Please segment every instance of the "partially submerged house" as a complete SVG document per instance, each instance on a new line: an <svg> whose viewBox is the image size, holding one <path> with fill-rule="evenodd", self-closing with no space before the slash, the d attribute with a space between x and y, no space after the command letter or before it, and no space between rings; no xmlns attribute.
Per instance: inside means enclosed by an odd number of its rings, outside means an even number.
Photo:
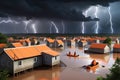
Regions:
<svg viewBox="0 0 120 80"><path fill-rule="evenodd" d="M3 69L8 69L8 71L12 74L14 74L22 71L36 67L42 65L42 59L40 55L42 54L33 47L23 47L21 48L9 48L11 49L7 48L9 49L4 49L4 51L1 55L0 53L0 68Z"/></svg>
<svg viewBox="0 0 120 80"><path fill-rule="evenodd" d="M0 69L8 69L11 74L13 74L33 68L45 65L53 66L58 64L60 63L60 59L59 54L51 49L45 45L39 45L37 46L38 45L34 46L21 47L13 48L8 48L4 49L4 50L0 55Z"/></svg>
<svg viewBox="0 0 120 80"><path fill-rule="evenodd" d="M114 44L113 48L113 52L116 53L120 53L120 44Z"/></svg>
<svg viewBox="0 0 120 80"><path fill-rule="evenodd" d="M9 47L13 48L18 47L23 47L23 45L19 42L15 42L17 43L11 43Z"/></svg>
<svg viewBox="0 0 120 80"><path fill-rule="evenodd" d="M26 45L24 46L31 46L31 42L29 38L27 39L25 39L25 41Z"/></svg>
<svg viewBox="0 0 120 80"><path fill-rule="evenodd" d="M64 44L62 40L58 40L50 39L50 38L46 40L47 46L52 47L50 48L55 48L64 47Z"/></svg>
<svg viewBox="0 0 120 80"><path fill-rule="evenodd" d="M58 53L58 52L52 50L48 47L44 45L40 45L42 46L35 46L36 49L40 51L42 51L42 59L43 65L47 65L52 66L56 65L60 63L60 57Z"/></svg>
<svg viewBox="0 0 120 80"><path fill-rule="evenodd" d="M75 47L76 45L76 41L72 39L73 40L69 39L67 41L66 39L67 45L68 46L70 46Z"/></svg>
<svg viewBox="0 0 120 80"><path fill-rule="evenodd" d="M64 47L64 44L62 40L55 40L53 45L55 46L53 47Z"/></svg>
<svg viewBox="0 0 120 80"><path fill-rule="evenodd" d="M78 43L78 47L85 47L83 46L87 45L87 41L83 40L79 40Z"/></svg>
<svg viewBox="0 0 120 80"><path fill-rule="evenodd" d="M106 45L108 44L104 44L98 43L100 44L96 43L92 43L94 44L91 44L88 50L90 51L88 52L99 53L106 53L110 52L110 48Z"/></svg>
<svg viewBox="0 0 120 80"><path fill-rule="evenodd" d="M48 38L46 41L47 46L52 47L53 47L54 41L53 39Z"/></svg>

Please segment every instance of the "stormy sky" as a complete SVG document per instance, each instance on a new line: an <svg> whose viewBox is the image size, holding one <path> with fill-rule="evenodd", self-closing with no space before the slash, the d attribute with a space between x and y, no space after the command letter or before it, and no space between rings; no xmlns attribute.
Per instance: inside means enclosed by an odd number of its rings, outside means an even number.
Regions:
<svg viewBox="0 0 120 80"><path fill-rule="evenodd" d="M11 0L13 1L7 0L2 0L0 3L0 32L3 33L64 33L62 34L69 33L80 33L84 34L93 33L97 34L102 33L107 33L111 34L120 33L120 26L119 28L120 22L119 24L120 18L120 11L119 9L120 5L120 1L118 0Z"/></svg>

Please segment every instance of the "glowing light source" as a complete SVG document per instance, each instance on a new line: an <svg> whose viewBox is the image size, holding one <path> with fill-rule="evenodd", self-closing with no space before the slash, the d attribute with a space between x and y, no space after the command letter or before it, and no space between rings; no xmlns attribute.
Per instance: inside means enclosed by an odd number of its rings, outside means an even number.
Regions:
<svg viewBox="0 0 120 80"><path fill-rule="evenodd" d="M110 23L111 33L113 33L114 32L113 27L112 18L111 11L110 13L111 8L109 6L108 8L108 12L110 17L110 21L109 19Z"/></svg>
<svg viewBox="0 0 120 80"><path fill-rule="evenodd" d="M30 23L31 20L26 20L28 21L23 21L23 22L25 25L25 30L27 34L28 32L27 28L29 23Z"/></svg>
<svg viewBox="0 0 120 80"><path fill-rule="evenodd" d="M9 20L2 20L1 19L0 24L3 23L11 23L18 24L20 23L16 21L9 18L7 19Z"/></svg>
<svg viewBox="0 0 120 80"><path fill-rule="evenodd" d="M86 17L88 17L88 13L92 8L93 7L89 7L84 13L83 11L83 15ZM85 22L82 22L82 34L86 33L85 32Z"/></svg>
<svg viewBox="0 0 120 80"><path fill-rule="evenodd" d="M96 28L95 33L98 34L99 26L99 21L96 21ZM98 7L95 7L95 17L98 18Z"/></svg>
<svg viewBox="0 0 120 80"><path fill-rule="evenodd" d="M56 33L59 33L59 31L56 25L52 20L51 23L54 27L56 31Z"/></svg>
<svg viewBox="0 0 120 80"><path fill-rule="evenodd" d="M32 24L33 32L36 33L37 33L36 28L36 24Z"/></svg>

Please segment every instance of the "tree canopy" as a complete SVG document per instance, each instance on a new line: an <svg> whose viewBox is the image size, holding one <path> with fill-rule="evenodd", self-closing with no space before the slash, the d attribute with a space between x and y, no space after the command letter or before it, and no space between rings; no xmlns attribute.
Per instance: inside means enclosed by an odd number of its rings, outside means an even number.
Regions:
<svg viewBox="0 0 120 80"><path fill-rule="evenodd" d="M106 78L100 77L99 76L97 80L120 80L120 58L117 58L115 62L110 70L110 74L107 74Z"/></svg>
<svg viewBox="0 0 120 80"><path fill-rule="evenodd" d="M7 36L4 35L0 33L0 43L7 43Z"/></svg>
<svg viewBox="0 0 120 80"><path fill-rule="evenodd" d="M108 37L108 38L105 39L103 43L108 44L110 46L112 42L112 39Z"/></svg>

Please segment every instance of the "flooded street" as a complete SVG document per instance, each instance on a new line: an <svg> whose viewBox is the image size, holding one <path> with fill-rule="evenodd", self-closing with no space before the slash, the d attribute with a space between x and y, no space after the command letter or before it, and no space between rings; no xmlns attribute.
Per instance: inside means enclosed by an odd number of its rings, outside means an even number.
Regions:
<svg viewBox="0 0 120 80"><path fill-rule="evenodd" d="M62 62L67 66L55 66L51 68L48 68L44 69L40 68L24 72L19 75L15 77L11 77L10 80L97 80L95 79L99 76L104 76L105 78L105 74L109 73L109 69L112 65L117 57L119 57L120 59L120 55L119 53L103 54L86 53L85 54L82 48L68 48L70 47L63 49L52 49L57 51L60 52L60 56L61 62ZM82 67L82 66L87 65L89 65L94 58L98 63L99 61L99 67L95 70L88 71L83 68ZM65 55L69 52L73 53L75 52L77 52L75 53L79 55L79 57L69 57Z"/></svg>

